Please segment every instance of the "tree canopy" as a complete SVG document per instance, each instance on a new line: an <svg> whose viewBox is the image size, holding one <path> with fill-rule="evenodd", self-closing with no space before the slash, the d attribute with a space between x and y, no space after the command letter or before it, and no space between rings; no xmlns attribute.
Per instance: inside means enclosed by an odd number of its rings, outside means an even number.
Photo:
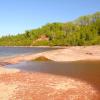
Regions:
<svg viewBox="0 0 100 100"><path fill-rule="evenodd" d="M49 23L44 26L41 27L41 28L30 30L28 30L21 34L14 35L4 36L0 38L0 46L38 46L42 45L57 46L72 46L80 45L78 46L85 45L96 45L100 44L100 12L95 12L97 13L85 16L82 16L75 20L71 22L61 23L55 22L57 23Z"/></svg>

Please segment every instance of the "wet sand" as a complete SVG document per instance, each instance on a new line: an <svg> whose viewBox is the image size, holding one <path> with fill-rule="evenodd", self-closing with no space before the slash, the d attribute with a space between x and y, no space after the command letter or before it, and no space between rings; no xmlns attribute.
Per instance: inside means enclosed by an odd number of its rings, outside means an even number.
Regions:
<svg viewBox="0 0 100 100"><path fill-rule="evenodd" d="M99 92L91 85L84 81L79 80L74 78L61 76L58 76L50 74L36 72L34 73L22 72L18 72L16 73L4 74L0 74L0 99L3 100L100 100L100 97L98 96Z"/></svg>
<svg viewBox="0 0 100 100"><path fill-rule="evenodd" d="M0 70L0 99L3 100L100 100L100 69L100 62L98 61L87 61L83 62L69 62L65 63L47 62L35 62L35 64L34 66L34 62L23 62L20 66L20 64L13 65L9 65L5 67L1 67Z"/></svg>

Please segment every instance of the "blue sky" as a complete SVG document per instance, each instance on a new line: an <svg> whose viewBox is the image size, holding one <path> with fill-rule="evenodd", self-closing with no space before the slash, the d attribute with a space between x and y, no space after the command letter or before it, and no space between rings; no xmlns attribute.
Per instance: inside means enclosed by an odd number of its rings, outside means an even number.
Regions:
<svg viewBox="0 0 100 100"><path fill-rule="evenodd" d="M57 22L65 22L73 20L82 15L84 15L94 13L97 11L100 11L100 0L0 0L0 36L5 35L19 33L23 32L28 29L38 28L39 27L46 24L46 23Z"/></svg>

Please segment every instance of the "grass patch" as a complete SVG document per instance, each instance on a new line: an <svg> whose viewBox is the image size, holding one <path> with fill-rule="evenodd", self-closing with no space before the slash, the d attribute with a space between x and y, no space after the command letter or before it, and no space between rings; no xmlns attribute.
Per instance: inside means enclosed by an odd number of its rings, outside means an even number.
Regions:
<svg viewBox="0 0 100 100"><path fill-rule="evenodd" d="M38 57L32 60L33 61L44 61L42 62L49 61L53 61L43 56L39 56L41 57Z"/></svg>

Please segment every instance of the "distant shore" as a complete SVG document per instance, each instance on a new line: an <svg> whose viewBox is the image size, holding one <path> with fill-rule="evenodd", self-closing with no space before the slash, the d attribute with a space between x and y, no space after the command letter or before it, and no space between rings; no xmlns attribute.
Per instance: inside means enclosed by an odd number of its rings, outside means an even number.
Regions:
<svg viewBox="0 0 100 100"><path fill-rule="evenodd" d="M32 47L39 48L66 48L68 46L0 46L1 47L21 47L32 48Z"/></svg>
<svg viewBox="0 0 100 100"><path fill-rule="evenodd" d="M100 60L100 46L74 46L70 47L65 47L60 49L60 48L56 50L48 51L40 53L26 55L22 55L14 57L9 58L11 59L6 59L1 63L6 64L4 63L13 64L18 63L22 61L28 61L33 60L37 58L42 56L47 58L53 61L60 62L72 61L87 60Z"/></svg>

